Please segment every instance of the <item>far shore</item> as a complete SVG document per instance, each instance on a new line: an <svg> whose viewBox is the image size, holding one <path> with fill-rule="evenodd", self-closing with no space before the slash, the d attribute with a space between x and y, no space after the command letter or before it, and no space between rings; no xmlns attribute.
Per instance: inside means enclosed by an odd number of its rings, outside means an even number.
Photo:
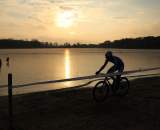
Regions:
<svg viewBox="0 0 160 130"><path fill-rule="evenodd" d="M112 47L108 48L110 47L106 48L102 47L54 47L46 48L48 47L44 48L0 48L0 50L14 50L15 49L19 50L24 49L28 50L33 49L38 49L36 50L41 49L115 49L130 50L160 50L160 48L119 48L121 47L117 48L119 47L115 48L110 48Z"/></svg>
<svg viewBox="0 0 160 130"><path fill-rule="evenodd" d="M129 94L125 97L121 98L117 96L111 96L102 103L97 103L93 100L92 95L92 87L84 88L77 88L67 89L55 91L51 91L39 92L27 94L17 95L13 97L14 124L15 130L160 130L160 76L155 77L151 77L136 79L130 81L130 87ZM9 125L8 122L8 99L5 95L4 97L0 97L0 130L7 130Z"/></svg>

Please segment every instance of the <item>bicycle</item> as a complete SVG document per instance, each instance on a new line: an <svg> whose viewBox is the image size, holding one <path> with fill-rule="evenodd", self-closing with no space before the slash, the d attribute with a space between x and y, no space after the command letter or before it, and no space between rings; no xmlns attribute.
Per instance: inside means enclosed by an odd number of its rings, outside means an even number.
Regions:
<svg viewBox="0 0 160 130"><path fill-rule="evenodd" d="M105 77L105 79L98 82L93 89L92 93L93 95L93 99L97 102L102 102L109 96L110 88L111 88L113 94L115 95L122 96L120 97L125 96L128 94L129 86L129 80L125 77L120 77L119 81L119 83L115 77Z"/></svg>

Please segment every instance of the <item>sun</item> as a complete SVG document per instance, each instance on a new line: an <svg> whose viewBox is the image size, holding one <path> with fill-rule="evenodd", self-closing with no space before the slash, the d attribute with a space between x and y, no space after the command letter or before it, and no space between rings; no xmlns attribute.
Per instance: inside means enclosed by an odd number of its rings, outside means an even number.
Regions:
<svg viewBox="0 0 160 130"><path fill-rule="evenodd" d="M58 27L66 28L71 27L74 23L75 18L74 17L74 13L71 11L62 11L64 12L60 12L57 14L56 23Z"/></svg>

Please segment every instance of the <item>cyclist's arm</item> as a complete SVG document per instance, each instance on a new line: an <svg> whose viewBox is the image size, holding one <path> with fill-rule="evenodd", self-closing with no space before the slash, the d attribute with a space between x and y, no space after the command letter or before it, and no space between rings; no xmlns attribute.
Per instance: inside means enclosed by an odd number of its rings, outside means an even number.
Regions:
<svg viewBox="0 0 160 130"><path fill-rule="evenodd" d="M105 61L105 62L97 72L98 73L99 73L104 69L108 62L108 60Z"/></svg>

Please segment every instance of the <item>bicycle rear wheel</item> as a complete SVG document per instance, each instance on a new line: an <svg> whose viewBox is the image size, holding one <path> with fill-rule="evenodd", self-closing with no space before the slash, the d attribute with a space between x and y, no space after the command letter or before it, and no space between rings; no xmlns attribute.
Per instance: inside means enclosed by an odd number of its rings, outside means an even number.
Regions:
<svg viewBox="0 0 160 130"><path fill-rule="evenodd" d="M129 88L129 80L125 77L121 77L119 84L118 95L120 96L124 96L128 94Z"/></svg>
<svg viewBox="0 0 160 130"><path fill-rule="evenodd" d="M93 99L97 102L101 102L105 100L108 96L109 92L109 85L104 81L99 81L95 86L93 89L93 93L92 93L93 95Z"/></svg>

